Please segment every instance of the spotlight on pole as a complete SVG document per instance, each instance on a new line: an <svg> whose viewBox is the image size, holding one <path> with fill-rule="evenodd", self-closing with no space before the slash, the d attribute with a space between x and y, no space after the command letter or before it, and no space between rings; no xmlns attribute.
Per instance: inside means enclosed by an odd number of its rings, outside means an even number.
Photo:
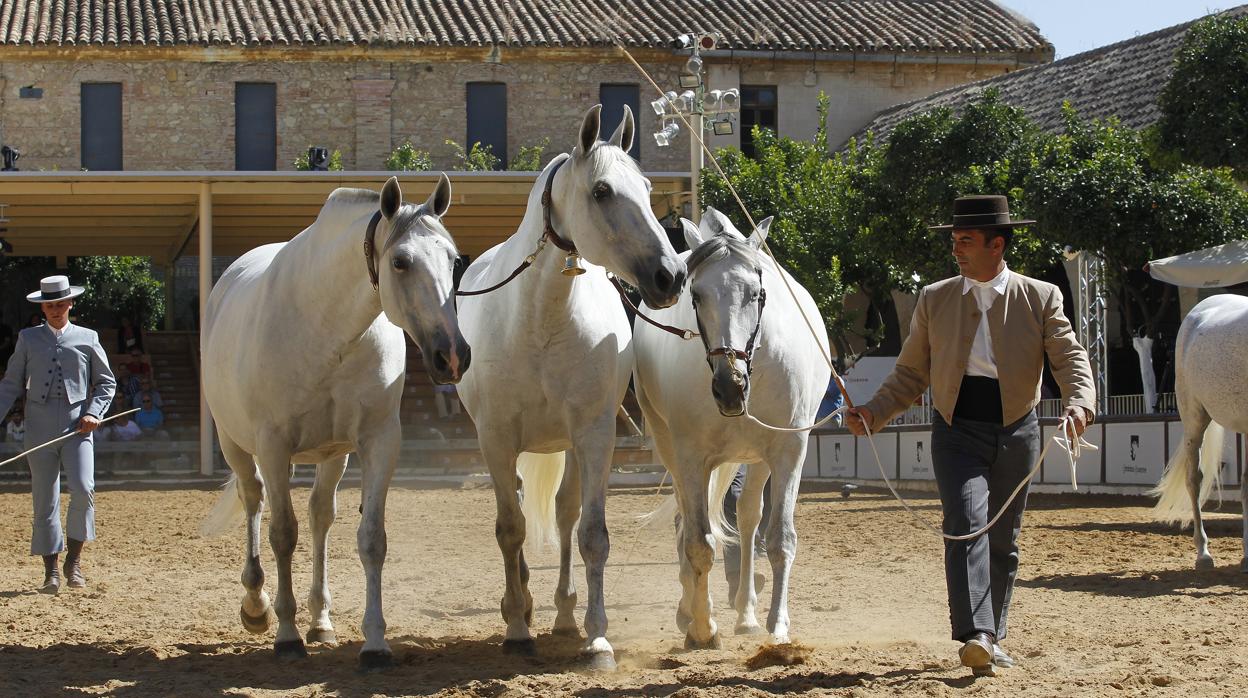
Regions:
<svg viewBox="0 0 1248 698"><path fill-rule="evenodd" d="M732 135L733 131L733 125L731 121L725 118L725 119L713 121L712 130L715 135L720 136Z"/></svg>
<svg viewBox="0 0 1248 698"><path fill-rule="evenodd" d="M309 170L314 171L327 171L329 163L329 152L327 148L319 146L313 146L308 148L308 158Z"/></svg>
<svg viewBox="0 0 1248 698"><path fill-rule="evenodd" d="M654 134L656 144L660 147L665 147L671 145L680 132L680 127L678 123L674 121L670 121L658 132Z"/></svg>

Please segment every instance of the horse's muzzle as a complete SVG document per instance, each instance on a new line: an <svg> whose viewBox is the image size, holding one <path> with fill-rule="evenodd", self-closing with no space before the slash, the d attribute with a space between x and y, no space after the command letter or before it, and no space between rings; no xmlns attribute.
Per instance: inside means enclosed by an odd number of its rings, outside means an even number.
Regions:
<svg viewBox="0 0 1248 698"><path fill-rule="evenodd" d="M686 282L687 272L683 262L677 258L668 259L663 257L649 274L643 271L637 274L639 290L646 304L653 308L665 308L674 304L679 298Z"/></svg>
<svg viewBox="0 0 1248 698"><path fill-rule="evenodd" d="M744 415L750 388L748 376L733 371L730 365L731 358L721 358L712 377L712 394L721 415L728 417L734 417Z"/></svg>
<svg viewBox="0 0 1248 698"><path fill-rule="evenodd" d="M459 382L471 363L471 350L465 339L457 332L454 341L442 332L427 344L428 351L422 350L426 358L426 368L432 380L438 384L454 384Z"/></svg>

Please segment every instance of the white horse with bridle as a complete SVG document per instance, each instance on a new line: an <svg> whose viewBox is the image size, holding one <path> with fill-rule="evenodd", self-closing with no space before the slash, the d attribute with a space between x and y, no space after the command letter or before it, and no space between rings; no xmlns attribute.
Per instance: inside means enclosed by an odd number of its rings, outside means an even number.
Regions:
<svg viewBox="0 0 1248 698"><path fill-rule="evenodd" d="M1212 296L1196 305L1182 322L1176 339L1175 372L1177 403L1184 430L1183 438L1154 494L1161 496L1153 512L1158 520L1182 524L1192 521L1198 569L1213 569L1214 561L1209 549L1200 509L1211 493L1218 488L1225 427L1240 433L1248 433L1248 326L1248 298L1225 294ZM1240 569L1248 573L1248 470L1247 466L1240 477L1243 514L1243 556Z"/></svg>
<svg viewBox="0 0 1248 698"><path fill-rule="evenodd" d="M342 188L331 193L314 223L287 243L265 245L244 254L227 269L210 294L203 334L203 388L216 425L222 451L234 475L220 503L201 528L207 534L222 532L246 510L247 558L241 579L246 591L240 611L244 627L257 634L268 630L274 608L279 622L274 646L278 657L307 655L295 621L296 603L292 590L291 561L299 531L289 492L293 463L318 464L309 510L314 543L313 581L308 603L312 619L307 642L335 643L326 568L326 536L336 512L336 489L352 451L359 455L362 477L362 516L356 540L368 583L360 665L369 669L391 663L381 603L381 574L387 548L384 518L387 490L397 463L401 443L400 404L405 379L405 331L415 342L435 383L457 383L470 362L469 348L459 331L453 299L453 270L457 255L455 244L441 222L451 199L450 181L443 175L424 205L405 204L396 178L387 181L381 192ZM278 566L278 597L271 609L259 558L261 510L266 498L271 510L269 538Z"/></svg>
<svg viewBox="0 0 1248 698"><path fill-rule="evenodd" d="M830 376L827 334L817 307L808 292L760 251L772 219L762 220L747 240L720 211L706 210L699 227L682 219L690 251L685 258L689 275L687 291L675 306L653 313L650 318L673 329L666 330L635 320L636 385L638 398L660 458L673 477L676 501L681 515L678 537L682 594L676 620L690 648L718 647L719 639L708 585L716 540L726 537L721 501L741 462L749 466L737 509L741 566L734 607L738 611L737 634L761 633L755 613L756 599L753 570L755 532L761 519L763 490L768 477L773 477L770 521L766 523L765 538L774 581L767 627L776 643L789 642L788 589L797 544L793 516L810 431L783 432L767 429L745 415L770 425L789 428L811 426ZM702 342L687 341L672 331L696 326ZM802 318L803 310L815 331Z"/></svg>
<svg viewBox="0 0 1248 698"><path fill-rule="evenodd" d="M589 594L585 622L590 667L600 669L614 668L614 652L608 640L603 581L609 545L605 514L605 499L616 434L616 413L626 390L632 363L631 334L626 314L607 274L608 270L639 289L644 299L656 308L674 303L684 285L685 269L650 207L650 184L627 151L634 136L633 116L626 107L622 123L608 141L599 141L601 106L592 107L583 119L575 151L555 158L537 178L518 232L474 261L460 279L463 292L499 287L488 293L460 299L460 319L464 334L474 347L474 367L459 386L460 398L476 424L482 452L493 480L497 506L496 537L503 556L506 585L500 609L506 624L503 651L529 653L536 649L530 630L533 601L527 588L528 570L522 551L527 526L520 502L517 460L529 464L523 478L525 503L548 501L556 487L558 537L561 544L559 583L555 593L555 633L577 635L575 586L571 576L571 532L579 517L578 537ZM565 475L560 474L565 450L569 460ZM588 262L581 274L580 257Z"/></svg>

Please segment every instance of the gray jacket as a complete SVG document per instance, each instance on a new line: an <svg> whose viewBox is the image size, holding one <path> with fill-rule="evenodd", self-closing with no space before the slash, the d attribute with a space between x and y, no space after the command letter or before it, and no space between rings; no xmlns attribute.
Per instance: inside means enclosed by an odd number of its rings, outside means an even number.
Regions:
<svg viewBox="0 0 1248 698"><path fill-rule="evenodd" d="M52 381L58 370L63 382L64 394L71 405L90 399L84 413L100 419L106 413L115 392L116 382L96 332L70 323L60 337L55 336L48 325L23 329L19 334L15 349L0 385L0 417L7 413L24 389L27 393L27 401L33 403L46 403L52 390Z"/></svg>

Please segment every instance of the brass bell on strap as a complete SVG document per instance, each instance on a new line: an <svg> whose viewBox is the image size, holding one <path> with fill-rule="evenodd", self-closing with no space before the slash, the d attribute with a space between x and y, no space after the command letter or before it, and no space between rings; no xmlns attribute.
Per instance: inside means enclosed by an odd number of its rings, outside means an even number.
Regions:
<svg viewBox="0 0 1248 698"><path fill-rule="evenodd" d="M575 276L584 274L586 270L581 263L581 258L576 252L571 252L566 255L563 268L561 273L566 276Z"/></svg>

